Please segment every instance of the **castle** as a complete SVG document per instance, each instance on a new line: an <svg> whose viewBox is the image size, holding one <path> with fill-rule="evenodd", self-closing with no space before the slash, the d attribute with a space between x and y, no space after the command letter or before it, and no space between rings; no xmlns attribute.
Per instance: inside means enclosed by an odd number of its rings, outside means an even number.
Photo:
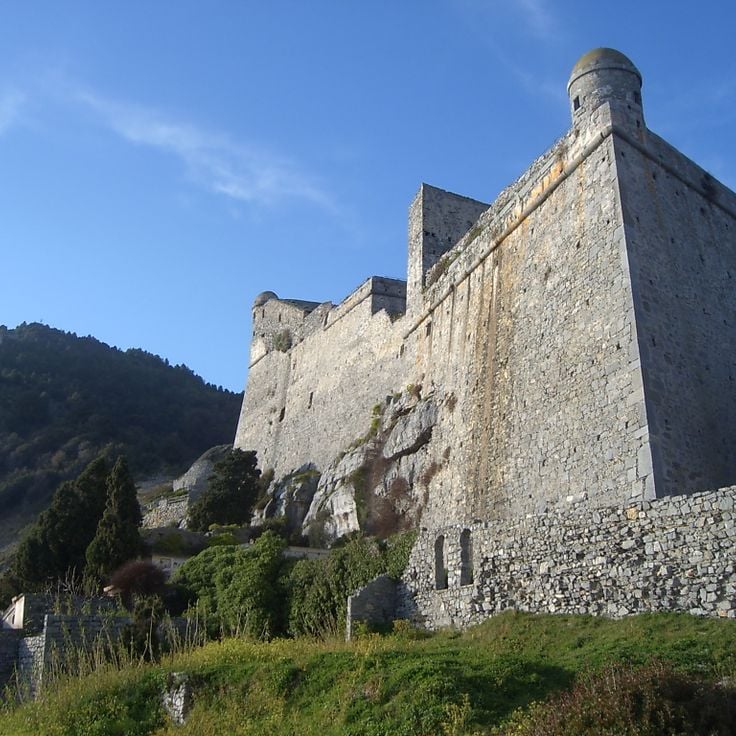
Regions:
<svg viewBox="0 0 736 736"><path fill-rule="evenodd" d="M407 282L372 276L338 305L287 299L265 291L254 300L249 378L234 446L257 451L262 468L273 468L276 479L321 475L308 493L292 487L274 495L271 513L290 513L289 504L299 506L295 523L308 527L321 520L333 537L359 525L369 491L399 518L408 513L420 531L404 581L400 607L429 626L471 623L505 607L615 615L666 608L736 617L734 489L736 469L736 195L646 127L638 68L618 50L594 49L576 62L567 85L573 126L490 205L422 184L409 210Z"/></svg>

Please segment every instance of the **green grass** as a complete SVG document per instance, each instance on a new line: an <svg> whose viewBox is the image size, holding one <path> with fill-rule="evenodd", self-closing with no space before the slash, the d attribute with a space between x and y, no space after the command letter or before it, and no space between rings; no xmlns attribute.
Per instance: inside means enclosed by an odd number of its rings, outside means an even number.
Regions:
<svg viewBox="0 0 736 736"><path fill-rule="evenodd" d="M24 734L59 736L98 734L229 736L256 734L315 736L413 736L417 734L490 734L493 728L511 720L515 710L570 689L583 673L600 670L613 663L623 663L626 670L655 661L667 663L676 671L718 680L736 674L736 621L702 619L678 614L643 615L618 621L580 616L552 616L506 613L464 633L448 631L429 636L411 630L383 637L372 635L351 643L302 639L256 643L234 638L211 644L154 665L140 665L120 671L107 669L91 677L70 679L46 690L39 701L8 709L0 715L0 733L9 736ZM179 728L168 724L157 699L168 672L187 671L194 686L195 704L187 723Z"/></svg>

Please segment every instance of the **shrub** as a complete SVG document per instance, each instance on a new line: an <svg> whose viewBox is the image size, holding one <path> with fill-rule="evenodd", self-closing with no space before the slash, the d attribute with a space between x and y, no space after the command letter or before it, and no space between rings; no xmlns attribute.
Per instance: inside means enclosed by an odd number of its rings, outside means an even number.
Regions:
<svg viewBox="0 0 736 736"><path fill-rule="evenodd" d="M130 611L132 606L133 598L137 596L147 596L160 595L163 591L166 579L163 570L156 564L148 560L133 560L124 564L113 573L110 579L110 583L119 590L124 604Z"/></svg>
<svg viewBox="0 0 736 736"><path fill-rule="evenodd" d="M266 532L252 545L247 548L230 545L210 547L181 566L175 577L175 582L187 588L198 600L198 607L207 617L211 634L221 633L244 635L254 638L267 639L279 634L283 628L282 614L284 595L280 582L281 568L284 564L283 551L286 543L272 532Z"/></svg>
<svg viewBox="0 0 736 736"><path fill-rule="evenodd" d="M600 672L584 674L571 690L560 693L547 702L534 704L526 713L518 713L507 726L497 733L518 736L679 736L726 736L734 733L733 726L736 721L736 687L719 685L674 670L668 665L656 662L636 669L620 664L609 666Z"/></svg>
<svg viewBox="0 0 736 736"><path fill-rule="evenodd" d="M288 632L292 635L309 635L322 637L339 632L344 625L348 596L378 576L385 573L396 579L401 575L406 565L415 537L414 532L397 536L385 543L371 538L357 538L349 540L344 546L333 549L326 559L298 561L289 572L284 582L288 604Z"/></svg>

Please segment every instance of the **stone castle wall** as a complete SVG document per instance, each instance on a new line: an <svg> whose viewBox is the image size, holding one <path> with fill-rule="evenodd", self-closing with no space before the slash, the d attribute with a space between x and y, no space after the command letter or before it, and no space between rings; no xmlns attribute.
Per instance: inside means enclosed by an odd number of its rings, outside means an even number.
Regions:
<svg viewBox="0 0 736 736"><path fill-rule="evenodd" d="M323 312L319 325L312 321L301 330L294 329L292 346L288 351L270 350L251 364L248 385L234 446L244 449L257 449L261 469L274 468L278 478L310 461L322 470L349 443L364 433L371 419L371 407L403 384L407 366L400 349L401 336L393 317L395 310L404 308L405 284L386 279L370 279L339 306ZM263 308L267 314L278 314L283 302L272 298ZM273 316L267 330L273 331Z"/></svg>
<svg viewBox="0 0 736 736"><path fill-rule="evenodd" d="M724 538L710 521L691 536L668 521L669 513L725 521L702 496L695 507L686 498L653 503L661 497L732 486L736 483L736 340L731 329L736 319L736 195L644 127L640 73L623 54L604 48L582 57L570 78L572 128L489 205L423 185L410 208L408 277L403 315L398 286L388 286L390 304L378 304L379 280L370 279L339 306L258 297L255 309L250 374L235 446L257 451L262 467L275 467L277 477L308 465L322 471L370 426L372 405L411 386L418 396L430 396L437 412L424 453L433 460L421 477L427 479L412 578L420 613L431 626L443 621L465 623L505 606L618 614L665 605L713 614L733 612L733 570L721 555L708 567L686 566L683 549L692 544L694 556L734 547L730 530ZM476 583L441 590L426 587L438 537L465 529L472 536ZM556 572L541 583L537 568L547 554ZM642 552L630 533L630 522L653 543ZM601 582L594 595L571 579L578 575ZM581 537L580 558L571 560L564 544ZM639 515L622 525L617 509L633 507ZM588 532L597 513L606 528L597 536ZM655 575L651 571L661 547L668 560ZM602 552L607 544L617 545L622 561ZM287 323L291 340L287 346L277 337ZM678 582L676 591L664 579L672 569ZM641 595L625 591L627 574ZM514 580L519 569L532 595ZM563 579L574 594L555 588ZM734 495L723 489L717 503Z"/></svg>
<svg viewBox="0 0 736 736"><path fill-rule="evenodd" d="M736 487L715 491L595 509L583 502L571 503L568 508L516 519L509 523L486 521L467 526L451 525L421 532L404 576L404 602L396 616L408 616L432 629L449 625L464 627L506 609L556 613L604 615L614 617L650 611L680 610L695 614L736 618ZM466 549L467 562L463 565L463 545ZM465 530L467 542L462 545L461 536Z"/></svg>
<svg viewBox="0 0 736 736"><path fill-rule="evenodd" d="M657 495L687 492L733 484L736 448L736 278L736 196L699 167L649 131L643 140L620 136L616 140L616 160L620 175L623 207L647 409L648 425Z"/></svg>

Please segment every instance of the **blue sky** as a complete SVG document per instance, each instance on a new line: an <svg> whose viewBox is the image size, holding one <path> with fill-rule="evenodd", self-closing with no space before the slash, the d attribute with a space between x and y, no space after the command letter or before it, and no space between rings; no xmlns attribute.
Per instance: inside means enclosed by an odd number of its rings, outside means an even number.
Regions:
<svg viewBox="0 0 736 736"><path fill-rule="evenodd" d="M240 391L245 383L252 299L265 288L286 297L338 302L370 274L405 277L407 208L421 181L489 202L569 127L565 83L576 58L595 46L612 46L626 53L642 71L646 123L732 188L736 188L736 6L731 2L585 2L558 0L342 0L54 2L4 0L0 14L0 324L39 321L124 348L139 347L188 366L212 383Z"/></svg>

